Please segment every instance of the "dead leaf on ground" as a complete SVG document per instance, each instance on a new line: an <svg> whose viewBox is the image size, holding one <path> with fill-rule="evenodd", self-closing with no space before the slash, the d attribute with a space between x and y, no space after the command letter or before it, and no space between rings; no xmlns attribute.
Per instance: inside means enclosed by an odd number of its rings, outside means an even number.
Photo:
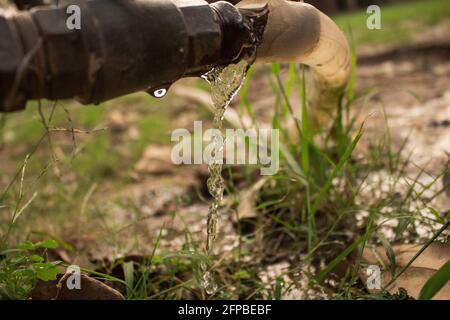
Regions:
<svg viewBox="0 0 450 320"><path fill-rule="evenodd" d="M175 165L171 161L171 146L149 145L144 152L141 158L137 163L135 167L136 170L143 173L164 174L172 173L175 169Z"/></svg>
<svg viewBox="0 0 450 320"><path fill-rule="evenodd" d="M390 293L396 293L401 288L406 289L409 295L417 299L421 290L430 277L448 261L450 260L450 244L444 243L434 242L427 248L395 282L389 290ZM381 286L386 285L392 278L390 261L383 246L373 248L365 248L362 257L365 264L372 265L377 265L382 269L381 282ZM406 266L416 253L422 248L423 244L402 244L391 246L395 255L396 267L397 274L402 268ZM438 300L450 300L450 283L448 283L432 298ZM362 269L361 277L365 283L367 279L366 270ZM368 291L376 292L377 290L370 290Z"/></svg>
<svg viewBox="0 0 450 320"><path fill-rule="evenodd" d="M39 280L31 294L31 298L34 300L125 300L124 296L119 292L100 281L81 273L81 284L80 289L72 288L74 289L68 289L67 282L69 274L59 274L57 280L49 281L40 281ZM60 285L60 289L58 289L58 284Z"/></svg>
<svg viewBox="0 0 450 320"><path fill-rule="evenodd" d="M249 188L241 192L238 201L239 202L237 210L239 219L247 219L254 218L257 216L255 208L256 206L256 197L259 190L263 187L266 182L266 178L262 178L259 180Z"/></svg>

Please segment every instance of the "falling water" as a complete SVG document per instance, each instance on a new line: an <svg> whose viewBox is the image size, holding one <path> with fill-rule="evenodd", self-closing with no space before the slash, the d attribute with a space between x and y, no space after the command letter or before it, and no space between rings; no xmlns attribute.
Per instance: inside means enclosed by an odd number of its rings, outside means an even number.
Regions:
<svg viewBox="0 0 450 320"><path fill-rule="evenodd" d="M243 84L248 70L255 59L257 48L261 41L267 19L267 7L261 7L242 11L244 25L248 30L252 41L252 45L245 48L241 59L237 63L215 68L202 76L211 86L211 95L214 108L214 114L213 125L217 132L213 137L214 148L211 161L208 165L210 176L207 182L208 191L213 198L208 211L207 218L207 228L206 255L209 256L213 253L213 245L217 235L217 226L219 218L219 210L223 197L225 183L221 173L223 166L223 158L219 159L216 155L218 151L222 151L225 143L223 134L221 132L225 112L228 106ZM209 295L214 294L217 290L218 286L210 270L211 266L203 262L200 266L203 273L202 280L202 286Z"/></svg>
<svg viewBox="0 0 450 320"><path fill-rule="evenodd" d="M242 60L236 64L232 64L225 67L215 68L203 77L211 84L211 93L214 109L214 115L213 124L216 129L221 130L225 112L228 106L243 84L250 64L246 60ZM207 220L207 229L206 252L207 256L211 254L214 241L217 235L218 211L223 197L224 187L224 180L221 173L223 166L223 159L216 158L216 152L224 148L224 137L221 133L214 135L213 140L215 147L212 155L212 159L208 165L210 176L207 182L208 191L213 198L208 211ZM202 263L201 267L203 272L202 281L202 286L208 294L213 294L217 289L217 285L206 263Z"/></svg>

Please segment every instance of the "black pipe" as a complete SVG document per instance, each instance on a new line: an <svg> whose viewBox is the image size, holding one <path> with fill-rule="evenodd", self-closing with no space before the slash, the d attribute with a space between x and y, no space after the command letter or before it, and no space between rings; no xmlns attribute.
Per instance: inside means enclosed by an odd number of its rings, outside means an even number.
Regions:
<svg viewBox="0 0 450 320"><path fill-rule="evenodd" d="M168 86L182 77L200 75L219 65L225 65L238 60L246 53L244 48L249 48L254 40L239 11L229 3L223 1L213 4L200 0L76 0L66 2L58 7L42 7L18 13L10 17L0 16L0 111L11 111L25 108L27 100L45 98L53 100L77 97L82 103L98 103L121 95L143 90L153 90ZM72 30L65 24L68 18L67 7L74 4L80 7L81 13L81 28Z"/></svg>
<svg viewBox="0 0 450 320"><path fill-rule="evenodd" d="M27 10L33 7L51 4L49 0L13 0L14 3L19 10Z"/></svg>

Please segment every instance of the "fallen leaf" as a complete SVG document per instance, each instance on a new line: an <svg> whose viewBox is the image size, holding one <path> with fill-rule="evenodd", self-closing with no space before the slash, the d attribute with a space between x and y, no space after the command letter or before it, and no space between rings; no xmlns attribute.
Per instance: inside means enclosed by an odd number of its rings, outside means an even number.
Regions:
<svg viewBox="0 0 450 320"><path fill-rule="evenodd" d="M171 173L174 171L175 167L171 160L171 150L172 150L170 146L151 145L146 148L141 158L137 163L135 167L136 170L142 173L163 174Z"/></svg>
<svg viewBox="0 0 450 320"><path fill-rule="evenodd" d="M252 185L252 187L241 192L238 201L239 202L237 210L239 219L244 219L255 218L257 215L255 209L256 203L256 196L259 191L264 185L266 182L266 178L262 178Z"/></svg>
<svg viewBox="0 0 450 320"><path fill-rule="evenodd" d="M68 278L67 274L59 274L57 280L49 281L38 281L34 289L31 294L31 298L34 300L106 300L125 300L124 296L119 292L100 281L83 274L80 275L81 279L81 284L80 289L72 288L74 289L69 289L66 283ZM58 290L58 283L62 286Z"/></svg>
<svg viewBox="0 0 450 320"><path fill-rule="evenodd" d="M437 270L445 264L450 258L450 244L434 242L412 263L411 267L426 268ZM401 244L392 246L396 259L396 263L398 267L406 266L416 253L422 248L423 244ZM362 258L369 264L380 264L380 262L385 266L389 266L390 264L384 247L381 246L374 249L370 248L365 248Z"/></svg>
<svg viewBox="0 0 450 320"><path fill-rule="evenodd" d="M400 275L389 289L389 293L396 293L400 288L404 288L409 295L417 299L423 287L432 276L446 263L450 260L450 244L444 243L434 242L406 269L404 273ZM368 265L378 265L382 271L381 278L381 288L392 280L390 261L383 246L373 248L366 247L362 255L362 260ZM424 246L420 244L401 244L399 245L393 245L392 249L395 255L396 267L397 272L407 265L417 252ZM450 283L448 283L432 298L439 300L450 300ZM367 280L366 270L362 269L360 275L364 282ZM376 292L380 290L369 290L369 292Z"/></svg>

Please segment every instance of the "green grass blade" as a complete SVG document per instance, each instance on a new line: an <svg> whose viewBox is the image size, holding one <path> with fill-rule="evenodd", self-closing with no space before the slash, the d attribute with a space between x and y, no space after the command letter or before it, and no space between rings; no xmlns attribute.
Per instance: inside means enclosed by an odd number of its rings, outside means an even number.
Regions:
<svg viewBox="0 0 450 320"><path fill-rule="evenodd" d="M126 295L128 299L132 298L134 295L134 282L135 284L134 275L134 265L132 261L128 261L130 262L125 262L121 265L123 269L125 282L127 283L126 291Z"/></svg>
<svg viewBox="0 0 450 320"><path fill-rule="evenodd" d="M354 251L359 244L363 238L361 237L357 239L351 244L335 258L328 264L326 268L322 270L319 274L316 275L315 280L319 284L325 277L328 274L345 258L353 251Z"/></svg>
<svg viewBox="0 0 450 320"><path fill-rule="evenodd" d="M432 299L437 292L450 280L450 259L435 273L431 276L424 286L423 286L419 295L419 300L428 300Z"/></svg>
<svg viewBox="0 0 450 320"><path fill-rule="evenodd" d="M248 94L253 73L253 68L250 68L247 73L247 75L244 83L240 91L241 103L241 109L243 105L245 109L252 121L252 124L255 125L256 121L254 113L250 102L248 98Z"/></svg>
<svg viewBox="0 0 450 320"><path fill-rule="evenodd" d="M380 234L379 233L378 237L382 244L385 250L387 256L389 260L391 272L392 276L395 276L396 270L396 257L393 249L391 245L387 239L383 236Z"/></svg>
<svg viewBox="0 0 450 320"><path fill-rule="evenodd" d="M353 31L350 25L348 27L348 32L350 39L350 45L352 58L352 62L351 64L352 70L347 92L347 105L350 106L354 100L355 96L356 71L357 67L357 58L356 45L353 34Z"/></svg>
<svg viewBox="0 0 450 320"><path fill-rule="evenodd" d="M346 149L343 155L340 159L338 163L334 168L328 178L325 184L320 191L319 195L318 195L313 204L311 209L313 215L317 211L322 201L331 187L333 179L336 177L346 163L350 158L352 153L362 136L363 125L362 124L358 132L358 133L351 143Z"/></svg>
<svg viewBox="0 0 450 320"><path fill-rule="evenodd" d="M302 165L306 176L308 176L309 170L309 142L311 139L310 123L309 118L307 100L305 80L305 69L302 65L301 86L301 91L300 93L302 101L302 108L301 117L302 126L301 149Z"/></svg>

